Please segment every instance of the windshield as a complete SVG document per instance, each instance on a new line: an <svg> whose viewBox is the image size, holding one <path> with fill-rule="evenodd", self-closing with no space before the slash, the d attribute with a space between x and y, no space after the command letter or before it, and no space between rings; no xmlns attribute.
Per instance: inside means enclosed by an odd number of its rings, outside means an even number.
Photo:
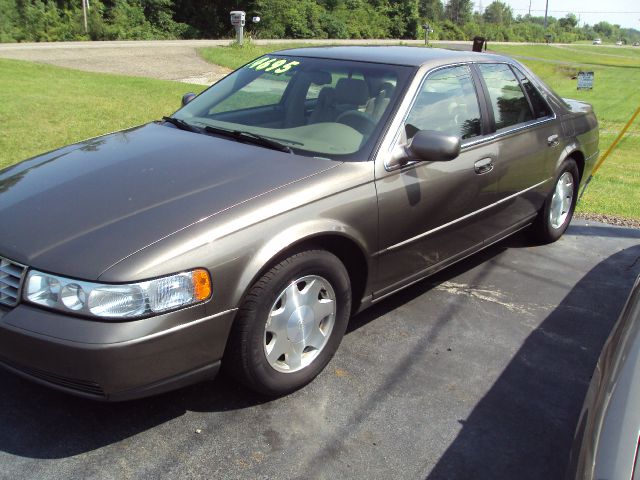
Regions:
<svg viewBox="0 0 640 480"><path fill-rule="evenodd" d="M261 57L239 69L211 87L173 115L175 117L198 127L209 127L245 132L270 139L291 148L295 153L345 159L366 160L390 112L412 71L411 67L323 59L276 55Z"/></svg>

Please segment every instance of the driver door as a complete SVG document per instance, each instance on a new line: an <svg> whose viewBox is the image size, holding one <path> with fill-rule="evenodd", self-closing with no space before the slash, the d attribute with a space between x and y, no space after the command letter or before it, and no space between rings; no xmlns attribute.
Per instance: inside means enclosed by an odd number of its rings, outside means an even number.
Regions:
<svg viewBox="0 0 640 480"><path fill-rule="evenodd" d="M481 142L486 127L473 74L467 64L439 69L429 73L423 82L403 124L396 144L407 143L417 130L436 130L461 137L462 145L460 155L452 161L431 162L427 161L414 162L390 171L387 164L388 156L379 156L376 165L376 184L378 196L379 228L378 274L373 297L383 296L479 248L488 234L483 220L488 217L482 209L496 200L498 180L492 169L497 153L495 143Z"/></svg>

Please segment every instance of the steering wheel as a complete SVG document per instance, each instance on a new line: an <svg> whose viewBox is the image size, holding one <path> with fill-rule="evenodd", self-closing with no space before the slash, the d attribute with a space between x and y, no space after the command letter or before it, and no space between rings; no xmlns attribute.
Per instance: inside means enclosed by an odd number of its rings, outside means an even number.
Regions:
<svg viewBox="0 0 640 480"><path fill-rule="evenodd" d="M350 110L340 114L336 120L337 123L341 123L349 126L353 128L363 135L367 135L371 133L375 127L376 123L369 114L355 110Z"/></svg>

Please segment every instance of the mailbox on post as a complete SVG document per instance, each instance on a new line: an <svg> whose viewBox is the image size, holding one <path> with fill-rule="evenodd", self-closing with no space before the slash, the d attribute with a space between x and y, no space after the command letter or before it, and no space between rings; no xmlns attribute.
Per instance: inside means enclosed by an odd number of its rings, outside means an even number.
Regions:
<svg viewBox="0 0 640 480"><path fill-rule="evenodd" d="M239 45L243 45L243 31L245 23L245 17L246 15L244 11L230 11L230 17L231 23L234 27L236 31L236 38Z"/></svg>

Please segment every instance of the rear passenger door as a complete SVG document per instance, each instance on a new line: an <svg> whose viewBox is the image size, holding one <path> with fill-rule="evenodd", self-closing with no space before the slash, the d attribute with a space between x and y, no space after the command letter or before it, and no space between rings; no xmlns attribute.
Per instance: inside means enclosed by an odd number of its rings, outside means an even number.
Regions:
<svg viewBox="0 0 640 480"><path fill-rule="evenodd" d="M502 235L505 231L518 228L521 224L534 216L541 207L549 189L549 181L552 174L554 160L557 156L560 125L556 121L552 111L530 80L517 67L504 63L478 63L476 67L486 92L490 121L497 152L494 170L498 178L498 192L496 206L492 209L494 214L490 220L492 229L496 232L487 242Z"/></svg>

